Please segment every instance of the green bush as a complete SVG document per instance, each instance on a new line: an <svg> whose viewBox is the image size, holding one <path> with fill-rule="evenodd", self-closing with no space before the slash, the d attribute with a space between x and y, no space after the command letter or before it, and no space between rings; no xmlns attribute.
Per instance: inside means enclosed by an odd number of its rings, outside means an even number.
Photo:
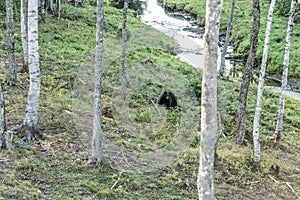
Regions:
<svg viewBox="0 0 300 200"><path fill-rule="evenodd" d="M1 16L3 14L4 15L6 11L5 1L0 1L0 10Z"/></svg>

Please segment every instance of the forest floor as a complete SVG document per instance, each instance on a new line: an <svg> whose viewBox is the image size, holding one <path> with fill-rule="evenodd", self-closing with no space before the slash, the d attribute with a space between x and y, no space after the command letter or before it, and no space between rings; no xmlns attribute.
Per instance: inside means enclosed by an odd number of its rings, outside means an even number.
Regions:
<svg viewBox="0 0 300 200"><path fill-rule="evenodd" d="M197 179L199 144L199 100L201 84L201 72L183 63L174 56L178 50L174 42L163 34L141 23L132 16L128 18L129 48L127 61L130 99L129 104L118 104L121 51L121 41L120 34L122 11L105 6L104 70L102 103L103 113L103 129L105 136L103 140L104 153L109 165L88 165L87 161L90 155L90 135L92 116L93 69L94 65L95 30L96 8L88 5L83 8L62 5L62 17L58 19L49 15L45 23L40 23L40 48L42 72L41 95L39 105L39 123L41 134L28 144L21 140L24 135L22 131L14 135L14 149L10 151L4 150L0 151L0 199L160 199L197 199ZM261 122L261 145L262 157L259 172L253 172L252 167L253 151L251 135L256 96L256 86L251 84L248 102L247 132L245 145L241 146L234 144L236 129L235 117L238 101L239 83L219 81L219 111L223 113L225 119L217 150L219 157L215 167L215 191L217 199L262 199L266 200L283 199L296 200L300 198L300 102L287 97L286 103L283 138L277 142L269 140L275 129L279 95L270 91L265 91ZM19 73L17 82L13 86L9 86L3 81L8 128L21 123L25 115L26 98L28 89L28 73ZM172 90L178 98L180 109L168 111L163 107L154 106L159 95L164 90ZM5 63L6 41L5 31L0 31L0 60ZM21 64L21 55L20 34L16 34L16 48L17 61ZM6 68L1 68L1 81L6 78ZM123 107L130 115L122 119ZM4 21L0 20L1 29L5 30ZM17 24L15 33L20 31ZM139 156L145 160L139 161Z"/></svg>

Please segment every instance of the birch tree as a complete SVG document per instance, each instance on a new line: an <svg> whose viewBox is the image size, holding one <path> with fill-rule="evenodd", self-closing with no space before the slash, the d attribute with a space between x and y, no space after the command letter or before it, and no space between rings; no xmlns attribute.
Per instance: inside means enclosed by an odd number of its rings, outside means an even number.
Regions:
<svg viewBox="0 0 300 200"><path fill-rule="evenodd" d="M0 84L0 149L6 149L11 150L12 148L12 141L13 131L9 130L8 131L6 127L5 112L5 104L2 86L1 82Z"/></svg>
<svg viewBox="0 0 300 200"><path fill-rule="evenodd" d="M9 68L8 79L9 84L11 84L16 80L17 76L16 71L16 67L14 51L14 38L13 19L13 0L6 0L6 23L7 35L8 53L8 64Z"/></svg>
<svg viewBox="0 0 300 200"><path fill-rule="evenodd" d="M264 84L266 67L268 58L268 53L270 37L271 28L273 16L274 7L275 7L276 0L272 0L269 9L267 18L267 22L265 36L264 47L262 61L259 77L258 89L257 94L257 100L254 118L253 127L253 134L254 154L254 158L253 162L254 164L254 168L257 169L260 161L260 134L259 130L260 124L260 117L262 108L263 92L263 88Z"/></svg>
<svg viewBox="0 0 300 200"><path fill-rule="evenodd" d="M238 108L237 117L238 132L236 136L236 142L237 144L241 144L244 142L244 138L246 130L246 111L247 97L250 83L252 75L253 66L256 55L258 43L258 36L260 25L260 9L259 0L253 0L252 4L253 14L253 25L251 33L250 44L250 50L246 63L245 67L242 81L240 89L239 100Z"/></svg>
<svg viewBox="0 0 300 200"><path fill-rule="evenodd" d="M4 97L2 89L2 85L0 82L0 149L4 149L5 147L5 139L6 125L5 116L5 112Z"/></svg>
<svg viewBox="0 0 300 200"><path fill-rule="evenodd" d="M28 1L26 0L21 0L20 20L21 22L21 37L23 52L23 67L27 72L28 66L28 14L27 10L28 6Z"/></svg>
<svg viewBox="0 0 300 200"><path fill-rule="evenodd" d="M287 84L288 72L289 64L290 46L291 42L293 29L294 23L294 17L299 13L295 13L295 10L297 2L294 0L291 1L290 15L289 17L287 30L286 41L285 51L283 65L282 83L280 91L280 97L278 113L277 121L276 130L274 134L271 138L272 139L279 140L281 137L282 132L283 128L283 121L284 113L285 99L286 93L285 95Z"/></svg>
<svg viewBox="0 0 300 200"><path fill-rule="evenodd" d="M223 49L221 56L221 60L219 72L219 74L222 78L224 72L225 66L225 55L226 55L229 42L230 36L230 31L232 24L233 17L235 4L235 0L232 0L231 5L229 20L227 26L225 41Z"/></svg>
<svg viewBox="0 0 300 200"><path fill-rule="evenodd" d="M199 160L200 160L197 183L199 199L204 200L214 200L214 165L215 147L217 142L218 136L217 104L217 72L218 44L219 32L221 9L221 0L208 0L206 3L206 16L204 40L204 51L205 61L203 71L201 105L201 131L200 154Z"/></svg>
<svg viewBox="0 0 300 200"><path fill-rule="evenodd" d="M128 0L124 0L124 8L123 17L122 34L123 45L122 52L122 62L121 79L122 91L123 99L126 100L127 100L127 87L126 70L126 60L127 42L127 35L126 24L127 18L128 4Z"/></svg>
<svg viewBox="0 0 300 200"><path fill-rule="evenodd" d="M53 15L53 0L47 0L47 7L46 5L47 8L48 13L50 11Z"/></svg>
<svg viewBox="0 0 300 200"><path fill-rule="evenodd" d="M28 3L28 42L29 64L29 79L30 77L29 90L27 99L26 112L25 120L24 122L26 127L25 138L27 140L33 140L33 134L39 132L38 125L38 103L40 92L40 60L39 56L38 35L38 0L29 0Z"/></svg>
<svg viewBox="0 0 300 200"><path fill-rule="evenodd" d="M103 0L97 0L97 11L96 34L96 45L95 68L95 78L94 82L95 86L94 91L94 113L93 122L92 145L92 155L88 162L90 164L99 164L102 162L103 156L101 145L100 137L103 132L101 125L102 125L101 118L102 113L101 108L101 98L102 80L103 68L102 63L103 49L103 29L104 13Z"/></svg>
<svg viewBox="0 0 300 200"><path fill-rule="evenodd" d="M41 18L44 23L45 21L45 0L41 0L40 3L41 1Z"/></svg>
<svg viewBox="0 0 300 200"><path fill-rule="evenodd" d="M56 9L57 17L60 18L60 0L56 0Z"/></svg>

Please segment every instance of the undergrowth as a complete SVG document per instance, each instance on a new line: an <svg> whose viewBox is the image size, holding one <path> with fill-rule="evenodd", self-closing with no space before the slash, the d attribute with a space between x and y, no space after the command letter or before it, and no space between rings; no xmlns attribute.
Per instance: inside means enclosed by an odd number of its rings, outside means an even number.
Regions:
<svg viewBox="0 0 300 200"><path fill-rule="evenodd" d="M109 6L105 6L104 43L104 64L102 105L103 113L103 128L105 136L114 145L130 151L135 154L149 153L167 147L180 153L171 163L165 155L160 154L161 160L167 160L163 168L136 173L124 171L119 167L112 168L104 165L96 166L87 164L87 160L90 155L90 135L92 116L93 77L95 38L95 7L86 4L83 8L75 8L69 5L62 5L62 17L58 19L49 15L45 23L40 23L41 85L41 95L39 103L39 125L42 133L32 143L24 143L21 139L25 133L19 132L14 137L14 151L0 150L0 199L198 199L196 182L197 178L199 146L199 103L201 92L201 73L195 69L180 61L174 56L179 49L170 38L143 24L131 14L128 20L128 29L129 33L127 62L129 82L128 89L130 98L128 105L118 101L121 59L121 42L120 33L122 12ZM270 142L269 137L273 134L277 113L278 95L265 89L261 126L262 157L259 174L252 171L252 122L256 98L256 88L251 86L248 101L247 141L246 146L239 146L234 144L236 129L235 116L237 108L239 84L219 81L219 111L224 113L225 118L223 130L218 143L218 160L216 164L215 181L216 195L217 199L295 199L300 190L299 173L300 158L299 139L300 123L299 114L300 102L287 97L283 139L279 142ZM28 87L28 73L19 73L17 82L12 86L8 86L4 81L6 77L7 69L1 68L1 79L4 84L7 119L8 128L21 123L25 114L25 106ZM178 99L179 109L169 110L162 106L156 107L158 96L165 90L173 91ZM16 24L16 54L19 67L22 59L19 30ZM6 36L4 30L0 34L1 41L0 52L6 52L5 40ZM119 102L129 114L127 119L118 114L123 112L123 107L117 107ZM5 53L1 53L1 61L6 62ZM189 144L185 149L180 149L183 142ZM286 183L290 184L297 194L293 193ZM173 142L175 136L180 138L179 143ZM1 31L5 28L1 19ZM138 127L140 132L134 130Z"/></svg>

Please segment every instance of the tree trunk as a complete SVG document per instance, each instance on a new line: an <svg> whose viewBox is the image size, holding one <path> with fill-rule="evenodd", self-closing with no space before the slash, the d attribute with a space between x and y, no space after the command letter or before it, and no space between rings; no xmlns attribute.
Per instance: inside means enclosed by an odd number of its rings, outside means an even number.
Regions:
<svg viewBox="0 0 300 200"><path fill-rule="evenodd" d="M6 149L11 150L12 148L12 146L13 132L6 129L5 111L4 95L3 94L2 85L0 82L0 149Z"/></svg>
<svg viewBox="0 0 300 200"><path fill-rule="evenodd" d="M52 15L53 13L53 0L47 0L47 11L49 12L50 11Z"/></svg>
<svg viewBox="0 0 300 200"><path fill-rule="evenodd" d="M30 80L29 89L27 100L26 111L25 124L27 128L26 130L25 137L26 140L31 140L34 133L38 132L38 103L40 91L40 61L39 57L38 34L38 0L29 0L28 3L28 39L29 61L29 76Z"/></svg>
<svg viewBox="0 0 300 200"><path fill-rule="evenodd" d="M258 36L260 25L260 11L259 0L253 0L252 6L253 8L253 26L251 34L250 45L250 50L245 67L243 78L241 85L239 97L238 113L237 114L238 132L236 138L236 143L239 144L243 144L246 130L246 108L248 91L252 75L253 66L256 55L258 43Z"/></svg>
<svg viewBox="0 0 300 200"><path fill-rule="evenodd" d="M44 23L45 21L45 0L41 0L41 18Z"/></svg>
<svg viewBox="0 0 300 200"><path fill-rule="evenodd" d="M127 39L127 35L126 24L127 18L128 4L127 0L124 0L124 6L123 19L122 36L123 43L122 56L122 66L121 79L122 91L123 99L126 100L127 100L127 87L126 70L126 57Z"/></svg>
<svg viewBox="0 0 300 200"><path fill-rule="evenodd" d="M56 9L57 17L60 18L60 0L56 0Z"/></svg>
<svg viewBox="0 0 300 200"><path fill-rule="evenodd" d="M97 0L97 12L96 35L96 47L95 70L95 78L94 85L95 83L94 98L94 114L93 123L92 146L92 156L89 160L88 163L100 164L102 162L103 156L101 145L100 137L103 133L103 131L101 127L102 124L101 119L101 98L102 80L103 68L102 63L103 49L103 25L104 15L103 0Z"/></svg>
<svg viewBox="0 0 300 200"><path fill-rule="evenodd" d="M6 23L7 33L8 51L8 63L9 69L8 80L9 84L11 84L15 81L17 77L16 70L15 58L14 53L14 38L13 19L13 1L11 0L6 0Z"/></svg>
<svg viewBox="0 0 300 200"><path fill-rule="evenodd" d="M27 13L28 5L28 1L26 0L21 0L21 9L20 13L21 17L20 16L21 26L21 36L23 51L24 60L23 61L23 71L28 71L28 11Z"/></svg>
<svg viewBox="0 0 300 200"><path fill-rule="evenodd" d="M226 55L229 42L230 36L230 31L232 24L233 17L235 4L235 0L232 0L231 5L230 15L229 20L227 26L226 36L224 45L221 57L220 69L219 70L219 74L222 78L224 72L225 66L225 55Z"/></svg>
<svg viewBox="0 0 300 200"><path fill-rule="evenodd" d="M286 39L285 53L284 56L283 66L282 83L280 91L280 98L277 121L276 130L274 134L271 138L272 139L279 140L281 137L283 126L284 109L285 105L285 94L287 85L288 71L289 63L290 47L292 36L294 22L296 2L295 0L292 0L291 3L290 15L288 23Z"/></svg>
<svg viewBox="0 0 300 200"><path fill-rule="evenodd" d="M0 149L4 149L5 147L5 137L6 127L5 112L4 97L2 89L2 85L0 82Z"/></svg>
<svg viewBox="0 0 300 200"><path fill-rule="evenodd" d="M219 32L221 9L221 0L208 0L206 4L206 16L204 40L204 50L205 62L203 70L202 88L201 107L201 129L200 160L197 184L198 188L199 199L204 200L214 200L214 165L215 149L218 137L217 101L217 72L218 44Z"/></svg>
<svg viewBox="0 0 300 200"><path fill-rule="evenodd" d="M262 63L260 71L259 81L258 88L257 96L257 100L254 119L253 126L253 133L254 153L254 168L256 168L257 170L260 160L260 134L259 130L260 124L260 118L262 107L263 89L265 77L266 66L268 58L268 53L270 37L273 13L276 1L277 0L272 0L269 9L267 20L266 30L265 34L265 38L263 54Z"/></svg>

